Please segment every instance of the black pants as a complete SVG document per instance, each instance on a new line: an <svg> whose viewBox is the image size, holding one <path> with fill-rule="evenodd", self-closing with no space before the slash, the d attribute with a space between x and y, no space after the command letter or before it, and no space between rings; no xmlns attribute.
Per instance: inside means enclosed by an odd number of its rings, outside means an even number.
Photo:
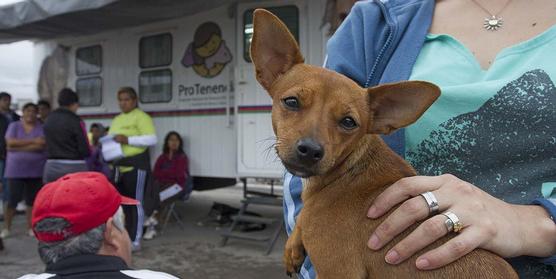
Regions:
<svg viewBox="0 0 556 279"><path fill-rule="evenodd" d="M43 184L41 178L15 178L13 179L8 179L9 194L10 194L9 198L8 207L14 209L16 208L18 203L25 198L26 205L32 207L36 196L38 192L41 188Z"/></svg>
<svg viewBox="0 0 556 279"><path fill-rule="evenodd" d="M123 208L125 216L125 226L133 245L139 245L143 232L143 225L145 218L145 214L143 206L144 200L145 189L150 177L150 171L135 168L131 171L121 173L117 173L115 177L116 182L116 186L120 194L127 197L133 198L139 201L141 204L132 206L130 205L123 205Z"/></svg>

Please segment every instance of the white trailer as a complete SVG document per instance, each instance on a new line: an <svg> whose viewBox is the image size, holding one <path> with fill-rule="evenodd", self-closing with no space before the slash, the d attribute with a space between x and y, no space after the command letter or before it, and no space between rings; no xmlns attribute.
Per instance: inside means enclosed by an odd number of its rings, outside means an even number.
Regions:
<svg viewBox="0 0 556 279"><path fill-rule="evenodd" d="M236 179L244 177L269 178L280 178L285 172L272 147L274 137L270 121L271 100L255 79L248 52L252 29L252 10L261 7L269 9L284 21L297 39L308 64L322 65L325 54L325 45L328 38L326 28L320 28L326 4L326 0L287 0L283 1L242 1L233 5L225 4L197 14L149 24L97 33L93 35L80 36L51 40L43 40L36 43L37 55L49 55L55 47L60 45L66 48L68 63L66 86L75 89L80 97L81 107L78 113L90 124L96 121L109 126L113 117L119 113L116 92L121 86L133 86L139 94L139 106L153 117L160 143L151 151L152 158L161 153L164 135L171 130L178 131L184 138L186 151L190 159L190 170L198 185L207 180L213 183L227 181L235 184Z"/></svg>

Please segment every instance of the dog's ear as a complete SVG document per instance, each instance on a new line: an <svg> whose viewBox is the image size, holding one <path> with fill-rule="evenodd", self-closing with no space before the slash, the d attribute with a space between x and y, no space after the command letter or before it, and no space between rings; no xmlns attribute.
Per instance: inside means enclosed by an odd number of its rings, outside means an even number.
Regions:
<svg viewBox="0 0 556 279"><path fill-rule="evenodd" d="M407 81L403 82L382 85L368 89L368 97L370 109L373 118L368 129L368 133L381 134L388 134L397 129L408 125L416 121L440 95L440 89L434 84L422 81Z"/></svg>
<svg viewBox="0 0 556 279"><path fill-rule="evenodd" d="M297 43L283 22L274 15L266 10L257 8L254 12L254 28L250 51L251 58L254 64L256 72L256 77L260 84L268 91L275 80L294 66L299 63L303 63L304 59L301 54Z"/></svg>

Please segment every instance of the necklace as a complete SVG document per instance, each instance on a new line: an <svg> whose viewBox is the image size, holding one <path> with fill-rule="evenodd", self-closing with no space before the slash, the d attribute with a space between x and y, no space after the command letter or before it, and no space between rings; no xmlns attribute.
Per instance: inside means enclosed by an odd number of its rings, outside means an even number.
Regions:
<svg viewBox="0 0 556 279"><path fill-rule="evenodd" d="M494 14L492 13L481 5L475 0L472 0L476 5L488 14L492 16L489 17L484 19L483 27L487 30L490 31L496 31L503 26L503 22L502 18L497 15L500 15L508 5L511 1L512 0L508 0L504 6L496 13Z"/></svg>

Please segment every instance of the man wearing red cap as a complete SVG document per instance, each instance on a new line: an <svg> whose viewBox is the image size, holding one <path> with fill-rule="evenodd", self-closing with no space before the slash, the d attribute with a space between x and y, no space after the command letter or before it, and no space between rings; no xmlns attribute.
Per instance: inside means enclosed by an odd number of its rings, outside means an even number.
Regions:
<svg viewBox="0 0 556 279"><path fill-rule="evenodd" d="M129 268L131 261L131 241L124 226L124 215L121 205L137 205L138 201L120 195L113 185L101 173L93 172L80 172L66 175L59 179L44 186L37 195L32 214L32 221L33 231L39 242L39 254L46 267L45 273L37 275L29 273L19 279L42 278L54 279L59 278L130 278L175 279L176 277L165 273L146 270L133 270Z"/></svg>

